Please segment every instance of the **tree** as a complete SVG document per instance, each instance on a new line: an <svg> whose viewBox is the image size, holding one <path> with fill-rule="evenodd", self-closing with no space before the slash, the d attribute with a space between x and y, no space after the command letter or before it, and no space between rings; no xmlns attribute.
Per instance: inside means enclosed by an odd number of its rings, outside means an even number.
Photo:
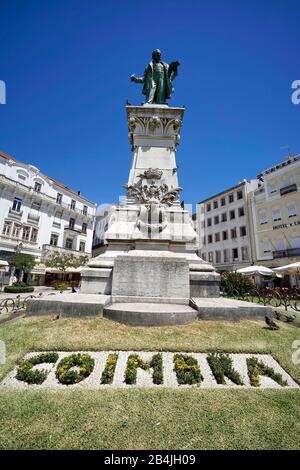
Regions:
<svg viewBox="0 0 300 470"><path fill-rule="evenodd" d="M78 268L83 265L87 262L88 258L87 256L75 256L74 254L70 253L51 252L50 254L46 254L45 265L48 267L54 268L65 274L68 268Z"/></svg>
<svg viewBox="0 0 300 470"><path fill-rule="evenodd" d="M20 281L23 277L23 273L30 273L34 267L36 263L36 260L34 256L29 254L19 253L14 253L9 262L10 267L12 268L19 269L21 272Z"/></svg>

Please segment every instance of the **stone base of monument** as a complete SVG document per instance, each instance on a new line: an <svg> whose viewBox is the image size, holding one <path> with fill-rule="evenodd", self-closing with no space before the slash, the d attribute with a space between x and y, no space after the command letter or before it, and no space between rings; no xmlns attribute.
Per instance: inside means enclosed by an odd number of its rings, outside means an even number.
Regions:
<svg viewBox="0 0 300 470"><path fill-rule="evenodd" d="M65 294L58 294L45 297L32 299L28 300L26 311L27 315L59 315L63 317L92 316L97 316L102 317L104 307L110 303L110 296L102 295L91 295L74 293L69 293Z"/></svg>
<svg viewBox="0 0 300 470"><path fill-rule="evenodd" d="M133 325L152 326L183 324L199 320L216 320L237 321L245 319L264 319L265 315L272 317L272 309L261 305L222 297L216 298L194 298L189 301L189 305L182 303L173 303L156 297L155 302L144 302L142 298L127 298L125 302L116 298L113 303L111 296L91 294L69 293L52 295L43 298L29 299L26 312L29 315L58 315L62 317L76 317L103 316L112 320Z"/></svg>
<svg viewBox="0 0 300 470"><path fill-rule="evenodd" d="M231 321L247 319L264 319L266 315L270 316L272 319L273 313L272 308L258 304L222 297L217 298L195 298L191 299L191 305L198 310L198 320L227 320Z"/></svg>
<svg viewBox="0 0 300 470"><path fill-rule="evenodd" d="M198 312L194 309L186 305L158 303L125 303L114 303L111 305L104 308L103 316L115 321L128 324L140 326L151 326L174 325L189 323L197 320Z"/></svg>

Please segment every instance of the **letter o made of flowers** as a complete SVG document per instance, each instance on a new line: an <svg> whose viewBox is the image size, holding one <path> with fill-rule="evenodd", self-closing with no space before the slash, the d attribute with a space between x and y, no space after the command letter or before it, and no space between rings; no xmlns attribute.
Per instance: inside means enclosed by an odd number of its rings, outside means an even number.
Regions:
<svg viewBox="0 0 300 470"><path fill-rule="evenodd" d="M75 384L80 382L89 376L93 372L95 360L88 354L83 354L79 353L70 355L62 359L59 363L57 367L56 374L57 379L61 384L68 385Z"/></svg>
<svg viewBox="0 0 300 470"><path fill-rule="evenodd" d="M21 381L25 382L29 384L40 384L44 382L49 372L46 369L40 370L33 369L33 367L39 364L46 363L53 363L53 364L57 361L59 356L56 352L51 352L47 353L42 353L31 357L23 361L19 366L17 371L16 378Z"/></svg>

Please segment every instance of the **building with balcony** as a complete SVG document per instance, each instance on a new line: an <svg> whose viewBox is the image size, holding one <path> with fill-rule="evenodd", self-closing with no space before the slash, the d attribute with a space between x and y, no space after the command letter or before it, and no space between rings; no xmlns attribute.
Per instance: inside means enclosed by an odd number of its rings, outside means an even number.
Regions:
<svg viewBox="0 0 300 470"><path fill-rule="evenodd" d="M202 201L197 204L197 211L196 224L199 237L199 256L206 261L213 264L219 272L233 270L248 266L252 263L252 257L250 234L250 228L248 206L248 198L250 193L258 188L258 181L256 179L248 181L245 180L237 185L212 196Z"/></svg>
<svg viewBox="0 0 300 470"><path fill-rule="evenodd" d="M35 268L32 278L43 282L42 276L45 275L45 270L41 266L46 253L50 250L65 250L69 253L80 254L91 256L95 211L97 206L78 192L71 189L65 185L43 174L39 169L32 165L23 163L0 151L0 259L8 261L13 253L17 251L35 256L40 265Z"/></svg>
<svg viewBox="0 0 300 470"><path fill-rule="evenodd" d="M249 199L252 224L251 232L252 248L254 259L258 264L263 264L269 268L277 267L300 261L300 154L292 157L290 156L284 161L264 171L258 175L259 184L258 189L251 194ZM290 280L292 285L296 285L300 286L300 279L293 276Z"/></svg>

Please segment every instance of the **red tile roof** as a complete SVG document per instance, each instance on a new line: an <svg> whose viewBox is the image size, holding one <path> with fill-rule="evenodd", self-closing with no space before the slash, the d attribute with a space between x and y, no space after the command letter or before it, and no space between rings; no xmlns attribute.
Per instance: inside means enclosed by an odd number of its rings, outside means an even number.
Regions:
<svg viewBox="0 0 300 470"><path fill-rule="evenodd" d="M74 194L79 195L78 192L75 191L65 185L64 184L57 181L52 178L45 175L49 181L51 181L58 186L63 189ZM11 160L21 163L20 161L9 155L1 151L0 152L0 157L3 157L4 159ZM83 195L82 197L84 197Z"/></svg>
<svg viewBox="0 0 300 470"><path fill-rule="evenodd" d="M16 162L18 162L18 160L11 156L1 151L0 152L0 156L8 160L12 160Z"/></svg>

